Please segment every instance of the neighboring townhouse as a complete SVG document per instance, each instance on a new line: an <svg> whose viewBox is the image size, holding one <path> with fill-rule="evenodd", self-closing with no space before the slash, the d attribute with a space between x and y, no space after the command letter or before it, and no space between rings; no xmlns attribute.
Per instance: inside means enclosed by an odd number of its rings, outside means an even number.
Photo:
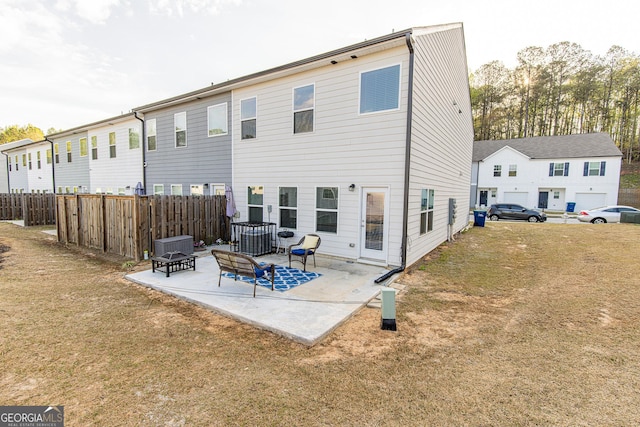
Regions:
<svg viewBox="0 0 640 427"><path fill-rule="evenodd" d="M622 154L610 137L603 133L540 137L493 141L479 141L474 143L472 175L471 207L486 207L497 202L508 202L520 204L526 207L565 211L569 203L574 204L574 211L617 203Z"/></svg>
<svg viewBox="0 0 640 427"><path fill-rule="evenodd" d="M144 114L145 126L145 174L147 194L166 195L225 195L225 185L232 184L231 139L231 93L229 89L223 88L208 94L201 91L168 99L133 109L138 113Z"/></svg>
<svg viewBox="0 0 640 427"><path fill-rule="evenodd" d="M2 145L1 144L0 151L6 159L7 171L2 180L6 183L6 190L3 192L22 193L53 193L51 146L47 140L33 142L30 138Z"/></svg>
<svg viewBox="0 0 640 427"><path fill-rule="evenodd" d="M129 195L134 194L137 185L144 186L142 135L142 120L137 118L132 112L46 136L53 143L56 193L95 193Z"/></svg>
<svg viewBox="0 0 640 427"><path fill-rule="evenodd" d="M46 136L46 139L52 143L52 159L53 163L55 192L58 194L89 193L89 160L86 149L87 145L87 134L86 129L79 127Z"/></svg>
<svg viewBox="0 0 640 427"><path fill-rule="evenodd" d="M468 225L468 216L455 208L468 205L473 134L463 26L458 23L405 30L134 109L145 117L147 151L145 155L148 192L169 194L202 191L197 185L228 183L231 178L240 222L276 224L277 229L295 232L288 244L311 232L322 236L321 253L371 263L404 267L413 263Z"/></svg>

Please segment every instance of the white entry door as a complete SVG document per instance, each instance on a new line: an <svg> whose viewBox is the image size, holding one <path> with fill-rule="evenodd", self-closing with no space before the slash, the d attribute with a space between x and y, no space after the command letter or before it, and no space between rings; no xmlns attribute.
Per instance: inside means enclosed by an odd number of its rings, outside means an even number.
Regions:
<svg viewBox="0 0 640 427"><path fill-rule="evenodd" d="M360 252L360 257L378 261L386 262L388 249L388 188L384 188L362 187L361 225Z"/></svg>

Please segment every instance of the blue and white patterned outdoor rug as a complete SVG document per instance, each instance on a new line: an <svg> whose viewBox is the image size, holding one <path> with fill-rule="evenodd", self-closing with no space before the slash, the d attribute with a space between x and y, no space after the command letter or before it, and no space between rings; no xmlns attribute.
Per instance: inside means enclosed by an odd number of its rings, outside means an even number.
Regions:
<svg viewBox="0 0 640 427"><path fill-rule="evenodd" d="M274 289L281 292L287 291L321 276L321 274L314 272L299 270L299 269L276 265L275 268ZM257 280L257 284L271 290L271 285L270 276L266 275ZM238 275L238 280L253 284L254 278ZM223 272L221 276L233 279L235 274Z"/></svg>

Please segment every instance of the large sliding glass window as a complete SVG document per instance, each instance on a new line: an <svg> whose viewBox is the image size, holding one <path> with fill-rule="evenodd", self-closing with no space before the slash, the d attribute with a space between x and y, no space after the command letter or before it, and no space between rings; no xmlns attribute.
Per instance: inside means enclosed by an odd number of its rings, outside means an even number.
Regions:
<svg viewBox="0 0 640 427"><path fill-rule="evenodd" d="M263 222L263 206L264 186L248 186L248 218L249 222L255 223L259 223Z"/></svg>
<svg viewBox="0 0 640 427"><path fill-rule="evenodd" d="M338 187L316 187L316 231L337 234L338 212Z"/></svg>
<svg viewBox="0 0 640 427"><path fill-rule="evenodd" d="M280 187L279 192L279 202L280 224L281 228L297 229L297 187Z"/></svg>
<svg viewBox="0 0 640 427"><path fill-rule="evenodd" d="M398 109L400 96L400 64L393 66L361 73L360 80L360 113L363 114L381 111Z"/></svg>
<svg viewBox="0 0 640 427"><path fill-rule="evenodd" d="M251 139L257 137L257 127L256 123L257 119L257 97L241 100L241 139Z"/></svg>
<svg viewBox="0 0 640 427"><path fill-rule="evenodd" d="M301 87L294 88L293 101L293 109L294 133L313 132L314 128L315 89L313 84Z"/></svg>

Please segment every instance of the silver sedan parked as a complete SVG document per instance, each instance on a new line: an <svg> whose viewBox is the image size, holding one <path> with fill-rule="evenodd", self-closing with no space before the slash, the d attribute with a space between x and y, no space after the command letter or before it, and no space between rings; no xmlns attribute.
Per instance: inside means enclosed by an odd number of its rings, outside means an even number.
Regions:
<svg viewBox="0 0 640 427"><path fill-rule="evenodd" d="M580 211L577 218L582 222L590 222L595 224L610 223L616 223L620 222L620 212L640 212L640 210L629 206L617 206L608 206L585 210Z"/></svg>

